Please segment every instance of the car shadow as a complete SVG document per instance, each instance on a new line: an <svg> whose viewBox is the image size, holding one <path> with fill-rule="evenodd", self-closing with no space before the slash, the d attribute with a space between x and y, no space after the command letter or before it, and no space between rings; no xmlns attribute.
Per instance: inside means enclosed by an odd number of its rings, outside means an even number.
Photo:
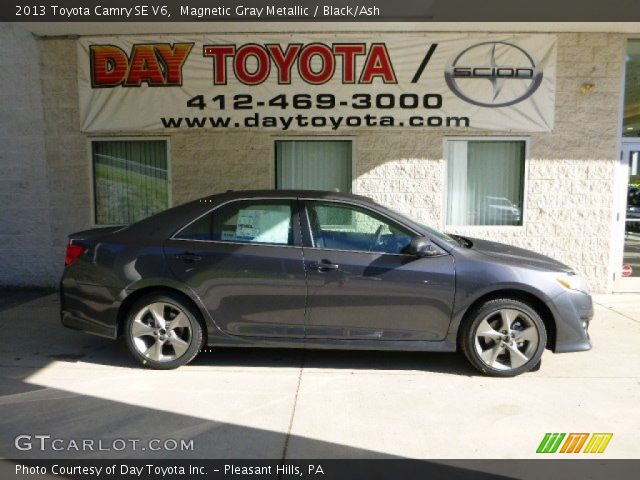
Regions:
<svg viewBox="0 0 640 480"><path fill-rule="evenodd" d="M458 375L470 377L481 375L471 367L461 353L403 352L330 350L234 347L205 347L184 369L197 367L286 368L357 371L404 371L425 372ZM54 353L46 355L50 359L69 362L80 362L127 368L144 368L131 356L122 338L115 342L111 340L98 338L94 341L82 346L82 352L78 351L77 347L72 340L67 345L66 352Z"/></svg>
<svg viewBox="0 0 640 480"><path fill-rule="evenodd" d="M339 350L239 347L205 347L186 368L199 367L288 368L325 369L363 371L416 371L468 376L479 375L460 353ZM142 368L129 352L122 338L117 341L63 328L58 317L58 301L56 295L46 295L30 302L0 310L0 322L23 322L28 319L28 328L17 329L13 335L13 342L0 346L0 353L3 365L20 366L33 366L52 361L79 362L125 368Z"/></svg>
<svg viewBox="0 0 640 480"><path fill-rule="evenodd" d="M474 376L478 373L469 365L464 357L458 353L406 352L378 351L358 351L336 350L261 348L228 348L208 347L193 360L190 365L203 366L292 368L303 367L307 369L363 370L374 371L413 371L452 374L467 376Z"/></svg>

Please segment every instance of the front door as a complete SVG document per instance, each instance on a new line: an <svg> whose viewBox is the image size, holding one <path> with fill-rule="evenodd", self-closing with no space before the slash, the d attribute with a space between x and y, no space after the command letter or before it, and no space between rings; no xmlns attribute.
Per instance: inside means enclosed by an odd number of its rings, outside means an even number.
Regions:
<svg viewBox="0 0 640 480"><path fill-rule="evenodd" d="M306 300L306 281L300 239L298 215L295 200L240 200L228 203L203 216L184 228L164 245L165 256L173 274L197 293L219 328L231 335L303 338Z"/></svg>
<svg viewBox="0 0 640 480"><path fill-rule="evenodd" d="M303 224L306 229L304 255L308 277L307 338L398 340L418 340L435 341L444 339L449 326L454 294L454 259L442 249L439 256L420 258L403 253L416 233L371 210L340 202L320 201L307 201Z"/></svg>
<svg viewBox="0 0 640 480"><path fill-rule="evenodd" d="M636 140L622 139L621 168L627 180L626 189L626 208L622 214L624 219L624 239L622 261L620 268L616 275L615 291L640 292L640 143Z"/></svg>

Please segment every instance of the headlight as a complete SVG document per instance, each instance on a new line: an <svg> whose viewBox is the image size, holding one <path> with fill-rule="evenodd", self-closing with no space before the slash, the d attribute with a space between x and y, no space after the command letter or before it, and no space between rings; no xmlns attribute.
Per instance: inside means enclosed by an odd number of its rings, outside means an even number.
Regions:
<svg viewBox="0 0 640 480"><path fill-rule="evenodd" d="M582 277L573 273L562 273L555 279L565 288L571 290L575 290L583 292L587 292L588 288L586 280Z"/></svg>

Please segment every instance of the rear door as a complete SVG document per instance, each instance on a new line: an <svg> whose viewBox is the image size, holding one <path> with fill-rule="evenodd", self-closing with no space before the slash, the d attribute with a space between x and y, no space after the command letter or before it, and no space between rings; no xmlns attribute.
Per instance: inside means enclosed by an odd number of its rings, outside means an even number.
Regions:
<svg viewBox="0 0 640 480"><path fill-rule="evenodd" d="M440 255L420 258L404 253L409 243L416 233L377 212L363 207L335 201L307 200L305 204L303 227L305 265L307 270L309 290L307 317L307 338L406 340L436 341L444 338L450 324L455 287L454 258L434 244Z"/></svg>
<svg viewBox="0 0 640 480"><path fill-rule="evenodd" d="M222 330L233 335L304 338L305 326L306 282L301 245L297 205L296 199L255 199L230 201L190 223L165 243L164 250L166 259L173 274L198 294L216 323Z"/></svg>

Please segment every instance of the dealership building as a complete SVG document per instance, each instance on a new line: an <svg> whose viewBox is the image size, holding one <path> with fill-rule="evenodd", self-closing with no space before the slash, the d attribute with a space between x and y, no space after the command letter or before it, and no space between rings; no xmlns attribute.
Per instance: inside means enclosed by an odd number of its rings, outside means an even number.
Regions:
<svg viewBox="0 0 640 480"><path fill-rule="evenodd" d="M127 23L0 23L0 77L3 87L0 105L0 285L56 286L62 272L67 234L88 228L128 223L189 200L232 189L305 189L341 191L364 195L445 232L489 239L542 252L571 266L586 277L593 293L640 290L640 23L460 23L247 23L139 24Z"/></svg>

